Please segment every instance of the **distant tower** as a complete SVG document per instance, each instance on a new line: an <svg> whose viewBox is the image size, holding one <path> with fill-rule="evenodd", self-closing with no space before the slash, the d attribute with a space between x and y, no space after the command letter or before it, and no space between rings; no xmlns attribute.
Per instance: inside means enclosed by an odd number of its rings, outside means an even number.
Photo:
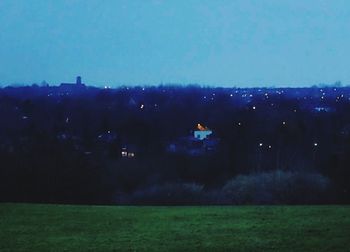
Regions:
<svg viewBox="0 0 350 252"><path fill-rule="evenodd" d="M76 81L77 86L78 85L82 85L81 78L81 76L77 76Z"/></svg>

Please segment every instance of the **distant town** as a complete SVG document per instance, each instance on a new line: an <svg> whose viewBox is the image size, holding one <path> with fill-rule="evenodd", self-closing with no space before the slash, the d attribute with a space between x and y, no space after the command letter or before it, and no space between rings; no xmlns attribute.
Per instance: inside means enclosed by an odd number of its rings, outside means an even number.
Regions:
<svg viewBox="0 0 350 252"><path fill-rule="evenodd" d="M75 81L54 86L49 84L0 88L0 154L2 161L0 181L3 188L1 198L5 200L20 201L91 203L140 203L161 204L184 203L227 204L247 202L258 203L304 203L349 202L350 126L350 88L339 85L304 88L219 88L167 85L111 88L107 86L99 88L84 84L82 77L78 76ZM259 189L262 194L254 194L254 199L246 195L235 195L243 184L241 175L250 181L263 180L271 185ZM289 192L279 192L272 188L281 188L273 183L283 183L283 178L294 176L298 185L282 189ZM282 181L275 180L277 174Z"/></svg>

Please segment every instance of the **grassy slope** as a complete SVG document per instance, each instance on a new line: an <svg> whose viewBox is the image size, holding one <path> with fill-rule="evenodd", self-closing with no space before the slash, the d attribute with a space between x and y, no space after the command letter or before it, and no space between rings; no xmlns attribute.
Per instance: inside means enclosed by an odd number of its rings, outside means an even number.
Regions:
<svg viewBox="0 0 350 252"><path fill-rule="evenodd" d="M233 250L238 251L350 251L350 207L342 206L324 206L290 207L280 206L256 207L252 206L242 207L115 207L89 206L37 205L23 204L0 204L0 251L135 251L145 250L150 251L167 251L171 250L182 251L204 250L211 251Z"/></svg>

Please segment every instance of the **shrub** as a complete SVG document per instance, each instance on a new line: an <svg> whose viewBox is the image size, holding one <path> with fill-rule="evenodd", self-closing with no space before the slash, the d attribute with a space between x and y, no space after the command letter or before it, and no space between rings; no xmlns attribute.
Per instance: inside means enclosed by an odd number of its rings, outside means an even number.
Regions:
<svg viewBox="0 0 350 252"><path fill-rule="evenodd" d="M296 172L276 170L271 172L255 173L247 175L240 175L227 182L222 191L225 197L227 203L240 204L305 204L326 202L327 193L330 185L329 179L319 173L301 172Z"/></svg>

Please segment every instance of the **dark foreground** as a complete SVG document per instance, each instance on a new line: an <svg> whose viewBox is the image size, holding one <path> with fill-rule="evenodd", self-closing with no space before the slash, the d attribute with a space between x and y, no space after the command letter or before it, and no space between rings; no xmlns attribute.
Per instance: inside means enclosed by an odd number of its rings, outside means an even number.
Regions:
<svg viewBox="0 0 350 252"><path fill-rule="evenodd" d="M350 243L350 207L346 206L266 206L222 207L218 206L204 207L131 207L44 205L22 204L0 204L0 251L150 251L222 251L226 250L235 251L349 251Z"/></svg>

